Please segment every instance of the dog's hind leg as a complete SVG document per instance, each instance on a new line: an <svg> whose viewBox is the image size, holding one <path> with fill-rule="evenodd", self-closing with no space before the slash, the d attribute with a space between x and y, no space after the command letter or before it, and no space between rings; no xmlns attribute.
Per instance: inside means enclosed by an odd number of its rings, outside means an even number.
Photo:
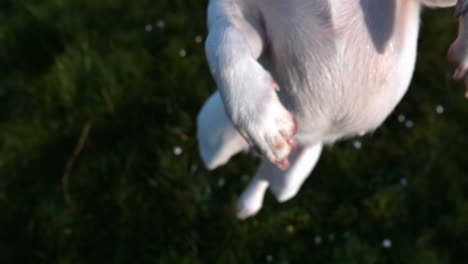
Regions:
<svg viewBox="0 0 468 264"><path fill-rule="evenodd" d="M281 171L275 168L274 172L270 175L270 189L279 202L286 202L295 196L317 163L322 150L322 144L316 144L316 145L303 148L297 151L294 156L294 163L288 171Z"/></svg>
<svg viewBox="0 0 468 264"><path fill-rule="evenodd" d="M219 92L215 92L205 103L198 115L197 122L197 135L199 151L206 168L211 170L224 164L234 155L241 151L249 149L249 147L247 143L235 128L226 114Z"/></svg>
<svg viewBox="0 0 468 264"><path fill-rule="evenodd" d="M322 144L318 144L310 147L300 147L293 151L291 155L291 167L285 171L279 169L273 164L266 160L262 162L255 176L242 194L237 203L236 214L239 219L244 219L254 215L261 209L263 202L265 192L269 187L279 202L284 202L294 197L315 166L321 153L322 148Z"/></svg>

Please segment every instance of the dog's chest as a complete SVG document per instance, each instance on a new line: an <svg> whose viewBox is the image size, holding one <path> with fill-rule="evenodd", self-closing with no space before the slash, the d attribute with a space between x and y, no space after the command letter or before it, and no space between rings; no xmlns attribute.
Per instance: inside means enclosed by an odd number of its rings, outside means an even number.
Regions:
<svg viewBox="0 0 468 264"><path fill-rule="evenodd" d="M295 67L305 66L309 67L317 65L321 67L336 63L333 58L351 61L364 59L371 63L374 61L394 63L409 45L415 41L417 33L417 24L419 12L419 5L417 1L407 0L336 0L272 0L270 1L258 1L266 34L270 56L274 63L279 64Z"/></svg>
<svg viewBox="0 0 468 264"><path fill-rule="evenodd" d="M419 7L418 1L404 0L336 0L285 0L262 1L261 8L269 46L269 55L275 77L283 89L280 95L284 103L298 117L299 133L325 128L324 134L338 132L337 137L374 129L388 116L406 91L413 72L416 53L416 43L418 31Z"/></svg>

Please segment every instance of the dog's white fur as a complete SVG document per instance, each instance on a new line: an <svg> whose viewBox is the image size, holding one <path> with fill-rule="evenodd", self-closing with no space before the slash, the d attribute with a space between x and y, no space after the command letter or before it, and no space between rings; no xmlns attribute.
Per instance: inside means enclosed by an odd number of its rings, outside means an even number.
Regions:
<svg viewBox="0 0 468 264"><path fill-rule="evenodd" d="M239 200L237 208L238 217L245 218L256 214L261 207L265 191L269 187L279 201L286 201L294 196L317 162L324 144L329 144L339 139L375 130L392 111L405 93L410 82L415 64L420 10L423 4L433 6L453 6L457 0L287 0L211 0L208 10L209 35L206 41L206 54L211 72L219 89L203 107L198 118L198 136L200 153L207 168L212 169L224 164L237 153L254 145L265 157L256 175ZM291 154L291 168L287 160Z"/></svg>

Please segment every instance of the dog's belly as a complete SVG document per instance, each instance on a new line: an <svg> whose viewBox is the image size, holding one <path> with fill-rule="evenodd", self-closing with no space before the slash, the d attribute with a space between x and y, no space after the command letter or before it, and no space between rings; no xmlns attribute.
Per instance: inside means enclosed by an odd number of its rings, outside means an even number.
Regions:
<svg viewBox="0 0 468 264"><path fill-rule="evenodd" d="M281 87L280 96L282 101L295 117L298 125L297 138L301 144L313 144L319 142L332 142L336 139L369 131L379 126L392 111L405 93L410 81L415 64L419 14L419 5L417 1L401 0L363 0L359 1L349 0L334 1L330 0L272 0L260 5L264 19L270 50L267 56L271 63L273 75Z"/></svg>

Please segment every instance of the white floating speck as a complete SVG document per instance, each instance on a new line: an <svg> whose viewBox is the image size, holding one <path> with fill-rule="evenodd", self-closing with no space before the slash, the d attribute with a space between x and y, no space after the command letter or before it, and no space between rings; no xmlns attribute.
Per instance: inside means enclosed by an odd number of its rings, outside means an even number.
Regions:
<svg viewBox="0 0 468 264"><path fill-rule="evenodd" d="M401 178L400 180L400 184L404 186L406 186L408 183L406 178Z"/></svg>
<svg viewBox="0 0 468 264"><path fill-rule="evenodd" d="M183 149L179 146L175 146L173 149L173 154L177 156L179 156L183 153Z"/></svg>
<svg viewBox="0 0 468 264"><path fill-rule="evenodd" d="M185 49L181 49L179 52L179 56L184 57L188 54L187 53Z"/></svg>
<svg viewBox="0 0 468 264"><path fill-rule="evenodd" d="M382 247L387 249L392 247L392 241L389 239L384 239L382 242Z"/></svg>
<svg viewBox="0 0 468 264"><path fill-rule="evenodd" d="M314 242L316 245L320 245L322 243L322 239L321 236L317 235L314 237Z"/></svg>
<svg viewBox="0 0 468 264"><path fill-rule="evenodd" d="M357 149L361 149L362 148L362 144L359 140L355 140L353 143L354 148Z"/></svg>
<svg viewBox="0 0 468 264"><path fill-rule="evenodd" d="M145 27L145 31L147 32L151 32L153 28L151 24L147 24Z"/></svg>
<svg viewBox="0 0 468 264"><path fill-rule="evenodd" d="M195 42L197 43L201 43L203 40L202 36L201 35L197 35L195 38Z"/></svg>
<svg viewBox="0 0 468 264"><path fill-rule="evenodd" d="M162 20L158 20L156 23L157 26L162 29L163 28L165 27L165 22Z"/></svg>
<svg viewBox="0 0 468 264"><path fill-rule="evenodd" d="M401 115L398 115L398 121L402 123L403 122L404 122L406 118L405 117L403 114L399 114Z"/></svg>
<svg viewBox="0 0 468 264"><path fill-rule="evenodd" d="M409 120L405 122L405 126L408 128L412 128L414 125L413 121Z"/></svg>
<svg viewBox="0 0 468 264"><path fill-rule="evenodd" d="M441 105L437 105L436 107L436 111L438 114L442 114L444 111L444 107Z"/></svg>
<svg viewBox="0 0 468 264"><path fill-rule="evenodd" d="M267 262L271 263L273 260L273 256L271 255L267 255L265 258Z"/></svg>

